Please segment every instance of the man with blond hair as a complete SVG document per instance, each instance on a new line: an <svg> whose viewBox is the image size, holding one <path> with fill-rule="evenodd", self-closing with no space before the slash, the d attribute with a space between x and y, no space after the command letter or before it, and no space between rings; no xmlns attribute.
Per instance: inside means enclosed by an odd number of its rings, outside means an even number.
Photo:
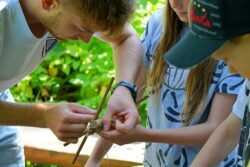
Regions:
<svg viewBox="0 0 250 167"><path fill-rule="evenodd" d="M58 104L32 103L28 104L22 103L14 103L14 100L8 89L9 89L34 70L46 56L46 53L51 50L58 40L80 40L87 43L94 36L108 42L112 46L114 54L114 60L116 67L116 88L109 100L106 115L104 121L106 130L108 128L112 115L117 114L124 116L125 122L118 122L116 128L121 131L126 132L134 127L138 123L139 118L134 101L136 97L137 90L134 84L135 78L138 74L141 63L141 51L140 40L131 25L127 22L134 10L134 0L96 0L94 1L82 0L0 0L0 103L0 134L0 166L9 167L17 166L23 167L24 165L23 145L20 131L16 126L46 127L50 128L59 140L75 144L85 128L84 123L86 123L94 117L95 112L83 106L78 105L74 103L62 103Z"/></svg>

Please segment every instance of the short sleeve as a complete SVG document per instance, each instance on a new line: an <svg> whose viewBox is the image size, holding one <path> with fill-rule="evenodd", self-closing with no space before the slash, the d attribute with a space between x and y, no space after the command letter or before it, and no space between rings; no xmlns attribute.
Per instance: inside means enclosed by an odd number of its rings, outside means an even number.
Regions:
<svg viewBox="0 0 250 167"><path fill-rule="evenodd" d="M152 14L148 21L145 29L142 36L141 40L143 52L143 63L145 67L149 67L152 61L152 58L159 41L162 31L162 11L164 10L158 10Z"/></svg>
<svg viewBox="0 0 250 167"><path fill-rule="evenodd" d="M0 56L1 58L3 47L3 45L4 41L3 43L4 37L4 25L5 21L4 18L5 12L4 8L6 7L7 3L6 1L0 1Z"/></svg>
<svg viewBox="0 0 250 167"><path fill-rule="evenodd" d="M249 81L247 80L245 80L244 84L242 86L240 91L238 95L238 97L233 107L233 112L239 119L243 120L245 110L245 106L246 108L248 101L248 99L247 92L249 96L248 90L246 86L247 82L249 85Z"/></svg>
<svg viewBox="0 0 250 167"><path fill-rule="evenodd" d="M245 79L243 78L238 74L231 74L229 71L227 66L224 61L218 61L217 67L215 72L214 77L212 82L216 82L215 92L219 93L234 94L238 94L242 85L243 84Z"/></svg>

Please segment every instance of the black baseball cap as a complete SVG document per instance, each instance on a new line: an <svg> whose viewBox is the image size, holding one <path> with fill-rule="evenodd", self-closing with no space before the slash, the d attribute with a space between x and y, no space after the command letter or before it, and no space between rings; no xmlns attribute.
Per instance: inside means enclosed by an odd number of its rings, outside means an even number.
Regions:
<svg viewBox="0 0 250 167"><path fill-rule="evenodd" d="M189 24L191 31L186 34L168 51L164 55L164 59L169 63L179 68L188 68L193 66L203 61L211 56L213 52L223 45L228 39L231 39L244 34L250 33L250 0L190 0L188 15L189 15Z"/></svg>

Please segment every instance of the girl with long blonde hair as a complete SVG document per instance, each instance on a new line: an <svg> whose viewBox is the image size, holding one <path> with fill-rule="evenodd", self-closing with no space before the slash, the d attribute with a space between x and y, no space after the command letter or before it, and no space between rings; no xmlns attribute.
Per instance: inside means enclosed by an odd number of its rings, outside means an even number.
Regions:
<svg viewBox="0 0 250 167"><path fill-rule="evenodd" d="M244 80L238 74L229 74L226 64L222 61L218 61L211 59L206 60L201 64L190 70L179 69L166 63L163 58L164 53L168 51L184 34L190 31L187 25L188 20L187 13L189 0L166 0L165 10L156 11L149 20L142 38L142 45L144 56L144 66L141 70L141 74L138 78L137 86L141 86L147 82L149 90L154 93L149 97L147 124L146 128L138 124L130 133L122 134L115 130L100 133L101 137L95 147L86 165L92 167L99 166L102 158L113 142L121 145L133 142L146 142L146 147L144 161L144 166L149 167L188 167L210 135L215 129L230 113L237 96L239 90ZM232 167L236 165L235 149L226 159L219 164L220 167ZM107 150L103 150L104 143Z"/></svg>

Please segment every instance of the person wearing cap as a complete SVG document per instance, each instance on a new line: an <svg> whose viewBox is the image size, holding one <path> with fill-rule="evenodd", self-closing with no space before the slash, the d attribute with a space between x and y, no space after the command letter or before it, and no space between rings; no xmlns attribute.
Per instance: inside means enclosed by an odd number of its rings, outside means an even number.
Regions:
<svg viewBox="0 0 250 167"><path fill-rule="evenodd" d="M112 46L114 53L114 59L116 66L116 81L126 83L128 87L118 84L109 101L106 118L107 124L109 120L109 116L122 112L122 116L126 117L126 121L119 124L116 128L124 132L128 131L138 124L139 117L131 92L135 95L136 91L134 84L136 77L142 63L142 57L140 40L137 34L128 21L134 10L135 4L135 0L110 0L106 1L62 0L0 0L0 126L0 167L25 167L23 144L20 130L17 126L46 127L50 128L59 140L75 144L82 135L87 123L94 118L95 112L89 108L73 103L57 103L53 104L43 103L15 103L9 89L34 70L44 59L46 55L55 45L57 40L78 40L87 43L94 35L107 42Z"/></svg>
<svg viewBox="0 0 250 167"><path fill-rule="evenodd" d="M250 60L250 14L248 11L250 7L250 1L246 0L231 1L207 0L195 0L190 2L190 13L189 13L191 32L188 34L167 53L165 55L166 60L170 63L180 68L189 68L198 64L210 57L217 59L221 59L227 62L230 73L240 73L246 79L241 89L236 102L233 107L233 111L223 123L215 130L193 162L191 166L194 167L210 167L215 166L230 153L230 152L239 142L239 146L237 160L237 167L239 166L249 167L250 163L250 80L250 68L249 64ZM208 17L209 27L204 26L196 19L199 14L195 9L194 11L197 2L202 3L206 8L207 15ZM174 55L178 55L178 59L185 59L185 62L179 62ZM185 53L179 48L182 48L185 47ZM193 53L188 57L186 53ZM203 48L197 50L193 48ZM193 41L189 43L185 43L188 41Z"/></svg>
<svg viewBox="0 0 250 167"><path fill-rule="evenodd" d="M147 129L139 125L126 134L121 134L114 130L100 133L103 138L99 139L85 167L95 167L99 166L102 158L110 147L113 142L120 145L135 142L146 142L144 161L144 167L159 167L163 166L172 167L188 167L215 128L230 114L231 110L244 79L237 75L232 75L229 73L225 62L209 59L202 64L191 70L187 70L179 69L166 63L163 58L163 54L168 50L181 38L190 31L187 25L188 20L187 13L188 4L186 0L167 0L165 10L156 11L150 18L148 22L142 38L142 42L144 57L144 70L138 78L138 86L143 85L148 78L149 88L152 93L149 98L147 117ZM224 167L234 167L236 163L236 153L236 149L225 159L217 166ZM149 78L146 77L149 72ZM178 61L183 61L183 58Z"/></svg>
<svg viewBox="0 0 250 167"><path fill-rule="evenodd" d="M246 79L240 91L236 102L233 107L233 111L225 121L216 129L195 159L191 166L194 167L207 167L216 166L220 161L226 157L231 150L239 143L239 146L237 160L237 167L249 167L250 163L250 107L250 68L249 64L250 60L250 34L247 34L234 39L231 39L228 41L220 48L212 54L212 57L218 59L224 59L229 64L229 68L232 73L238 72L243 75Z"/></svg>
<svg viewBox="0 0 250 167"><path fill-rule="evenodd" d="M212 57L219 59L225 59L228 64L229 64L229 68L232 73L238 72L243 75L246 79L241 89L236 102L233 107L233 111L225 121L216 129L202 149L196 158L191 166L194 167L199 167L201 166L206 167L215 166L222 159L227 156L230 151L239 143L237 166L249 167L250 163L250 107L250 68L249 64L250 60L250 34L247 34L228 41L220 48L212 54ZM218 149L219 147L219 151L213 151ZM213 154L210 153L213 152Z"/></svg>

